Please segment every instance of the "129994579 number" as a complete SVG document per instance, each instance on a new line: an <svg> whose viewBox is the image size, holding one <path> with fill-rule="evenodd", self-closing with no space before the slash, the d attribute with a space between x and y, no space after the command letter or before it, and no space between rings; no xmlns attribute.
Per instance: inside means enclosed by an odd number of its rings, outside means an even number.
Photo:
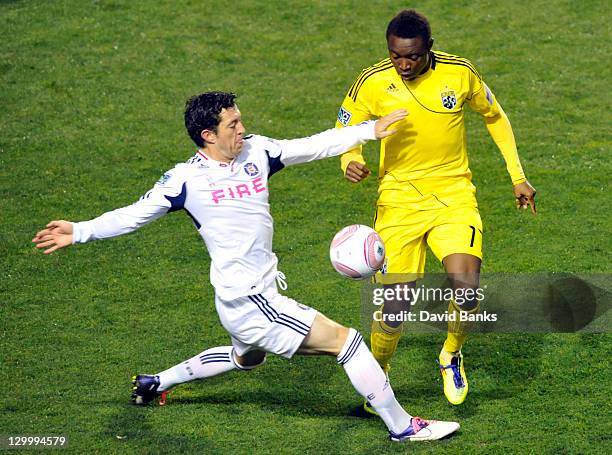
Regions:
<svg viewBox="0 0 612 455"><path fill-rule="evenodd" d="M42 448L47 447L61 448L66 446L68 442L68 437L61 435L4 435L1 439L0 448L17 448L38 447Z"/></svg>

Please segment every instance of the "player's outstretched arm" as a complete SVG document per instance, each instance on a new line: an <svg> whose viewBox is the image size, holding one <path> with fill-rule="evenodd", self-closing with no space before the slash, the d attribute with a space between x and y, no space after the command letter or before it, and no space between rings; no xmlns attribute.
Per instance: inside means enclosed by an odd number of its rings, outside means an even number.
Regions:
<svg viewBox="0 0 612 455"><path fill-rule="evenodd" d="M351 125L344 128L332 128L312 136L289 140L273 140L277 147L269 146L276 150L266 150L270 158L280 158L280 162L284 166L299 164L340 155L370 140L381 139L394 134L395 130L388 128L394 123L404 118L408 113L403 110L398 110L375 121L366 121L356 125Z"/></svg>
<svg viewBox="0 0 612 455"><path fill-rule="evenodd" d="M56 220L49 222L43 230L39 231L32 240L40 250L45 248L44 253L48 254L76 243L81 243L115 237L121 235L130 233L151 222L167 213L171 206L171 202L166 198L165 194L177 195L177 191L163 191L168 189L161 184L156 186L137 202L131 205L107 212L91 220L77 223L73 223L62 220Z"/></svg>
<svg viewBox="0 0 612 455"><path fill-rule="evenodd" d="M524 181L524 182L516 184L513 188L516 199L516 204L517 208L527 209L527 207L530 207L533 214L536 215L536 205L535 200L536 192L535 188L532 187L528 181Z"/></svg>
<svg viewBox="0 0 612 455"><path fill-rule="evenodd" d="M73 227L72 223L62 220L55 220L48 223L44 229L38 232L32 240L36 244L36 248L43 249L45 247L44 254L49 254L59 249L72 245L73 241Z"/></svg>

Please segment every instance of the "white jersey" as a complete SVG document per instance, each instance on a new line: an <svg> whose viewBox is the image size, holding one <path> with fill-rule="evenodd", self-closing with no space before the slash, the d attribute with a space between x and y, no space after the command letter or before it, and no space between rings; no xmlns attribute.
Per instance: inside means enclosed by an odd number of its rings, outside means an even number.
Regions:
<svg viewBox="0 0 612 455"><path fill-rule="evenodd" d="M286 166L338 155L369 140L375 139L374 121L341 129L333 129L305 138L290 140L276 140L257 135L246 136L241 153L230 164L213 160L201 149L185 163L181 163L163 175L153 188L132 205L108 212L90 221L74 223L73 243L83 243L93 240L108 238L131 232L171 211L184 210L189 214L205 243L211 257L210 280L217 294L225 300L261 293L265 283L270 283L276 275L277 259L272 250L273 222L269 208L268 178Z"/></svg>

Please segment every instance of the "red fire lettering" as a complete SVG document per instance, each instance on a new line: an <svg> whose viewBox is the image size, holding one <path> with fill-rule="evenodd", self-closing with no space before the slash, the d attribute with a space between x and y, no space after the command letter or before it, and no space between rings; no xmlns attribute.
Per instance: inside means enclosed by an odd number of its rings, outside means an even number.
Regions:
<svg viewBox="0 0 612 455"><path fill-rule="evenodd" d="M222 189L218 190L216 190L212 192L212 198L215 203L218 204L220 199L225 197L224 190Z"/></svg>
<svg viewBox="0 0 612 455"><path fill-rule="evenodd" d="M238 196L240 197L244 197L244 195L248 195L250 196L251 194L246 184L241 184L236 186L236 191Z"/></svg>
<svg viewBox="0 0 612 455"><path fill-rule="evenodd" d="M255 179L254 179L252 183L253 184L253 188L255 191L257 193L261 192L266 190L266 189L262 184L262 179L263 178L259 177Z"/></svg>

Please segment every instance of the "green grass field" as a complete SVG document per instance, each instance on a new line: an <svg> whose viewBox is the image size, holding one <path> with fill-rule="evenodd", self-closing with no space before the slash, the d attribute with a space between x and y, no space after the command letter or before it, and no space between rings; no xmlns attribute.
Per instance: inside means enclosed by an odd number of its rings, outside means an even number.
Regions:
<svg viewBox="0 0 612 455"><path fill-rule="evenodd" d="M29 243L35 232L52 219L84 220L136 200L168 169L195 151L183 128L182 109L187 96L211 89L236 91L247 130L274 137L300 137L331 127L344 94L361 69L386 56L384 32L389 19L403 7L414 7L429 16L437 49L465 56L474 62L510 116L528 178L538 190L538 216L516 211L503 161L477 115L467 114L471 163L486 231L484 272L610 272L611 229L610 202L610 7L606 1L430 1L426 2L276 1L4 1L0 1L0 183L2 214L0 232L0 381L0 434L65 434L72 453L397 453L603 453L610 450L611 420L610 334L475 334L464 348L471 392L464 406L452 407L444 399L434 360L444 337L438 334L404 336L390 376L398 399L414 414L461 421L462 429L454 438L431 444L391 445L381 420L357 418L352 411L360 401L343 372L331 358L270 358L265 367L248 374L234 374L177 388L166 407L136 408L129 401L131 374L162 370L209 347L230 342L216 316L208 275L209 259L188 216L176 213L123 238L77 246L46 258ZM370 224L376 193L375 178L355 187L342 179L337 158L285 170L271 180L276 252L289 281L289 295L348 325L359 326L359 284L341 278L328 264L327 247L335 231L348 223ZM369 144L366 152L375 169L377 145ZM441 271L440 265L430 256L428 271Z"/></svg>

